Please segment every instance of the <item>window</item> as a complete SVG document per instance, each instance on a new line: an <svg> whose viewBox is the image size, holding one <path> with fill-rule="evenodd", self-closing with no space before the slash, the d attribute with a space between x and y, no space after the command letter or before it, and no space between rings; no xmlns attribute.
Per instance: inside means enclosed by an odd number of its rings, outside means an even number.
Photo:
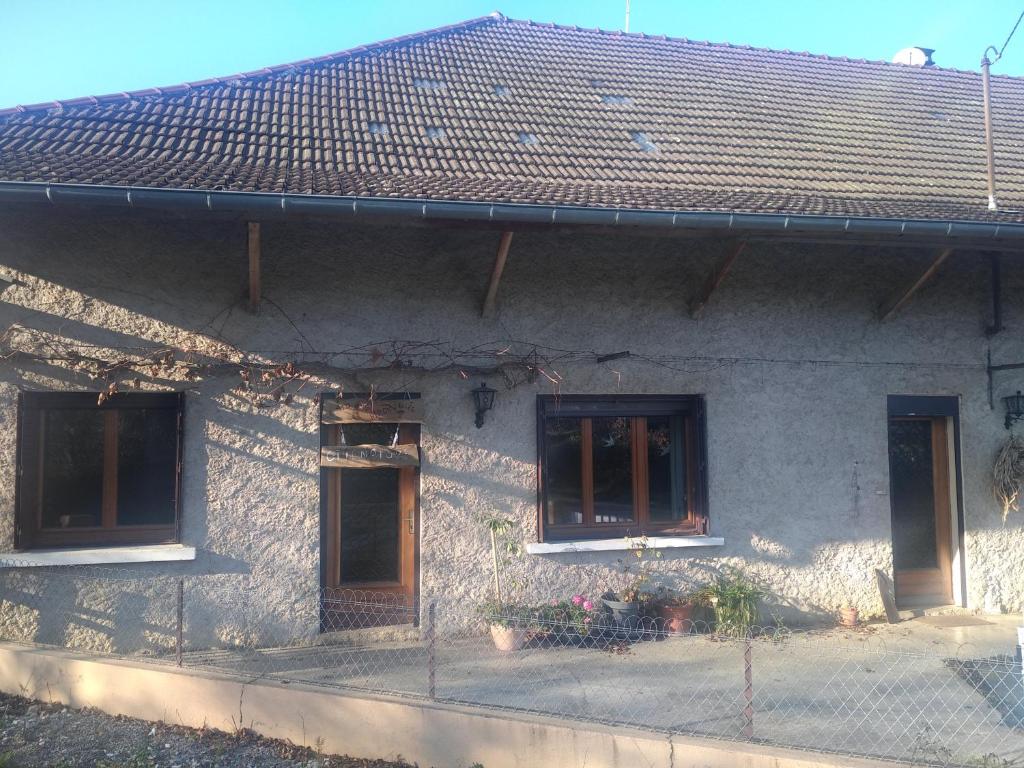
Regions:
<svg viewBox="0 0 1024 768"><path fill-rule="evenodd" d="M542 540L551 541L613 537L644 534L702 534L707 532L703 402L700 396L542 396L538 398L538 419L540 531Z"/></svg>
<svg viewBox="0 0 1024 768"><path fill-rule="evenodd" d="M114 395L98 406L98 393L51 393L25 392L20 397L18 450L19 462L17 546L22 549L36 548L173 542L177 541L182 402L182 393L130 393Z"/></svg>

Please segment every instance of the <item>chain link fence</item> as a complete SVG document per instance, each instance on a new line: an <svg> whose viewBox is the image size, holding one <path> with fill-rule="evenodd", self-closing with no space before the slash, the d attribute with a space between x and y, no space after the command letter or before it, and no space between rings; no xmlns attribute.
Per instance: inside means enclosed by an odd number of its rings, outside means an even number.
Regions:
<svg viewBox="0 0 1024 768"><path fill-rule="evenodd" d="M363 691L664 732L905 761L919 765L996 767L1024 766L1024 682L1020 660L1011 654L982 658L896 650L868 635L764 628L723 628L702 620L667 620L637 615L616 618L598 602L551 601L535 609L485 612L452 597L406 602L402 597L347 590L315 590L283 606L247 575L192 575L180 577L110 568L6 568L0 560L0 639L204 670L259 681L296 682L345 691Z"/></svg>

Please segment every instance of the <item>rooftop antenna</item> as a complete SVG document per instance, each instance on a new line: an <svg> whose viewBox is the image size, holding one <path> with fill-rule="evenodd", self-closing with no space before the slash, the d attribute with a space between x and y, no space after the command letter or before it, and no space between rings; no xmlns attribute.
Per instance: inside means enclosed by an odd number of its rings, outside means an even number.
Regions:
<svg viewBox="0 0 1024 768"><path fill-rule="evenodd" d="M624 31L629 33L630 11L630 0L625 0L625 20Z"/></svg>
<svg viewBox="0 0 1024 768"><path fill-rule="evenodd" d="M986 48L980 63L982 76L984 122L986 141L987 176L988 184L988 209L992 211L998 210L995 188L994 150L993 144L991 116L990 66L998 62L1002 56L1024 17L1024 12L1022 12L1003 45L998 49L991 45ZM988 55L991 50L996 55L990 60Z"/></svg>

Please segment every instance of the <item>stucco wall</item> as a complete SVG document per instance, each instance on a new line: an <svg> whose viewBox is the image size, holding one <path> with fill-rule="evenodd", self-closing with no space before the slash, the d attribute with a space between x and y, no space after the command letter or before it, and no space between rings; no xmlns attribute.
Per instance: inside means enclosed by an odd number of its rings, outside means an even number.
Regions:
<svg viewBox="0 0 1024 768"><path fill-rule="evenodd" d="M957 253L897 318L880 325L873 311L892 291L915 277L934 254L922 250L752 243L697 322L686 316L685 305L727 245L723 242L531 232L516 234L494 319L478 317L498 234L478 231L294 222L263 223L264 304L259 315L247 313L244 223L26 209L0 213L0 277L19 281L0 296L0 328L17 325L101 350L166 344L206 353L237 348L262 358L306 362L317 375L290 403L258 408L235 389L240 377L228 365L188 382L166 372L141 378L141 389L187 389L181 540L200 549L196 562L148 567L163 574L238 574L250 587L245 610L270 615L269 623L315 630L320 544L317 410L312 397L321 390L407 389L421 393L429 415L423 429L421 594L476 602L489 587L485 534L477 520L496 511L519 520L524 540L536 540L535 396L554 389L548 376L508 390L493 376L500 393L483 429L475 429L469 389L477 384L454 373L343 373L330 366L371 365L374 359L329 354L370 344L387 353L392 339L530 349L530 345L600 354L630 349L634 356L609 363L548 361L543 366L565 393L703 393L707 406L711 535L725 537L724 548L667 550L656 566L669 583L704 582L726 564L741 565L772 589L777 610L827 613L850 601L869 614L881 611L872 569L891 569L886 418L887 394L944 394L961 396L968 603L980 609L986 598L1015 611L1024 605L1024 552L1019 515L1004 523L988 482L995 453L1004 436L1001 407L989 410L984 362L989 343L995 363L1024 360L1024 261L1008 256L1004 271L1006 331L989 342L982 333L987 319L987 263L979 254ZM98 386L60 361L13 357L0 363L0 543L13 543L16 394L19 388L94 389ZM618 553L524 556L515 563L536 597L602 589ZM240 598L218 591L213 606L191 605L190 631L223 640L232 638ZM1024 376L1008 372L995 378L996 398L1024 387ZM13 344L52 357L43 341L15 332Z"/></svg>

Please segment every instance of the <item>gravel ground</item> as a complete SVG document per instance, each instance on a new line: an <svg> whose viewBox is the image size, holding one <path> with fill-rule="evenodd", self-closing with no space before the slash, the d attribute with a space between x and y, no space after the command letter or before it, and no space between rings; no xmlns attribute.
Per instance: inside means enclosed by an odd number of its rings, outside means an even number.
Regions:
<svg viewBox="0 0 1024 768"><path fill-rule="evenodd" d="M75 709L32 701L24 698L0 694L0 768L306 768L414 768L404 761L392 762L321 754L314 748L261 737L249 731L230 733L209 729L200 730L124 717L111 716L94 709Z"/></svg>

